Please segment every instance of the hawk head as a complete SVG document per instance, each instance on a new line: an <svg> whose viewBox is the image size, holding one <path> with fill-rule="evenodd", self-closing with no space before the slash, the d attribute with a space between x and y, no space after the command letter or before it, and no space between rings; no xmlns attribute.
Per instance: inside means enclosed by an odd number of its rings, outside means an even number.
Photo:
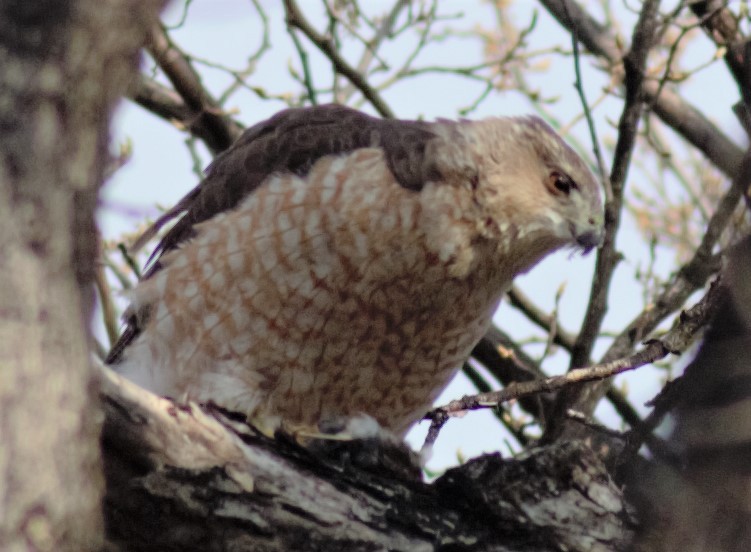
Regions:
<svg viewBox="0 0 751 552"><path fill-rule="evenodd" d="M580 247L585 253L598 246L603 239L603 210L599 186L594 176L582 159L553 129L538 117L492 118L461 125L460 132L471 144L476 157L473 163L477 171L475 201L486 215L487 232L502 236L501 243L506 251L516 251L529 262L531 256L540 258L551 251L564 246Z"/></svg>

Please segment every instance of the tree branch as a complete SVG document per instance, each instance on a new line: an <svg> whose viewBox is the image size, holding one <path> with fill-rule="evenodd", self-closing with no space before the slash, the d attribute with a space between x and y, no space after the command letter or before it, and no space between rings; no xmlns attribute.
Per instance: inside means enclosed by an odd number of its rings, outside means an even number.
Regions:
<svg viewBox="0 0 751 552"><path fill-rule="evenodd" d="M66 551L91 552L103 550L104 538L101 507L103 480L99 440L102 412L97 396L97 377L90 364L90 328L99 245L95 217L97 195L110 163L108 151L111 118L117 102L136 73L136 62L149 23L157 19L163 1L73 0L62 2L0 2L0 236L0 487L0 551Z"/></svg>
<svg viewBox="0 0 751 552"><path fill-rule="evenodd" d="M189 126L197 125L206 129L203 138L214 153L221 152L231 145L242 131L241 127L225 114L216 101L204 87L199 76L186 56L171 40L162 26L155 23L151 28L147 45L148 51L173 85L185 104L194 113L192 118L201 122L192 122ZM146 91L143 80L137 92L155 92L155 86ZM171 107L176 108L173 101Z"/></svg>
<svg viewBox="0 0 751 552"><path fill-rule="evenodd" d="M738 84L744 101L747 105L751 105L751 89L749 85L748 56L746 48L747 39L743 34L734 15L727 7L727 3L719 0L709 0L689 3L690 8L699 18L701 26L707 33L712 41L719 47L723 47L727 50L724 57L726 64Z"/></svg>
<svg viewBox="0 0 751 552"><path fill-rule="evenodd" d="M532 302L533 301L516 286L512 286L508 293L509 303L520 311L531 321L547 332L553 333L553 342L569 350L573 348L576 339L575 335L561 327L560 323L551 315L545 312Z"/></svg>
<svg viewBox="0 0 751 552"><path fill-rule="evenodd" d="M371 40L364 42L365 48L356 69L360 74L365 75L368 71L373 60L377 55L378 50L386 38L391 37L397 20L401 12L410 5L410 0L396 0L390 11L382 20ZM356 88L351 82L350 85L341 90L339 96L343 103L348 99Z"/></svg>
<svg viewBox="0 0 751 552"><path fill-rule="evenodd" d="M589 303L582 326L573 348L570 365L571 369L585 364L589 358L607 309L607 298L611 280L621 255L615 248L615 237L620 225L623 202L623 195L632 153L635 146L639 119L643 109L644 94L643 87L647 56L654 43L657 27L656 17L659 5L659 1L647 1L643 5L639 20L634 30L631 51L624 57L626 95L623 109L618 128L618 138L616 143L613 163L609 180L613 196L605 204L605 240L597 255L594 280Z"/></svg>
<svg viewBox="0 0 751 552"><path fill-rule="evenodd" d="M575 336L561 327L559 322L551 315L545 312L536 305L516 286L512 286L508 294L510 304L545 331L553 334L553 342L571 352L575 341ZM641 424L641 419L638 413L621 391L615 388L608 382L609 387L606 393L607 398L620 416L632 427ZM476 347L471 356L478 359L496 375L499 366L505 366L507 362L499 360L500 355L492 356L493 345L488 348L484 341L491 340L491 334L498 329L491 328L491 330ZM553 399L543 398L542 404L547 406L541 412L545 414L544 420L535 415L541 413L539 408L531 410L525 404L525 399L519 401L523 408L542 422L552 414ZM528 377L514 378L516 377L498 378L506 386L513 381L524 381L535 378L530 370L523 373ZM521 359L524 366L536 366L532 360L525 361ZM541 403L539 398L533 403L539 407ZM545 377L540 369L537 377ZM625 351L621 356L625 356L629 351ZM681 306L677 304L673 310ZM510 338L506 337L510 343ZM515 351L515 355L520 354Z"/></svg>
<svg viewBox="0 0 751 552"><path fill-rule="evenodd" d="M598 250L593 284L583 323L572 350L569 370L585 365L589 360L608 307L608 295L613 275L622 255L615 248L615 240L620 224L623 207L623 196L632 153L636 143L639 119L643 110L645 97L643 88L645 80L647 57L655 42L658 28L657 18L659 5L659 0L651 0L644 3L632 36L631 49L623 59L625 71L625 101L618 127L618 134L609 181L611 196L605 200L605 236L603 246ZM554 439L561 434L565 425L565 411L578 400L582 387L573 387L558 395L551 422L546 429L546 439Z"/></svg>
<svg viewBox="0 0 751 552"><path fill-rule="evenodd" d="M499 383L505 386L511 385L516 382L533 380L546 377L534 361L529 357L499 328L492 326L472 351L472 358L481 363ZM550 398L543 396L521 397L519 403L522 409L530 414L543 425L554 404Z"/></svg>
<svg viewBox="0 0 751 552"><path fill-rule="evenodd" d="M395 115L379 94L367 81L364 76L348 63L340 54L330 39L318 33L304 16L295 0L284 0L287 26L299 29L331 62L336 72L347 78L363 95L373 106L380 115L386 118L393 118Z"/></svg>
<svg viewBox="0 0 751 552"><path fill-rule="evenodd" d="M623 549L630 539L633 521L626 512L619 488L613 483L596 455L582 443L568 443L530 451L522 458L505 460L496 454L478 458L449 471L432 484L422 483L402 446L379 441L325 442L307 449L287 438L268 439L211 406L181 405L156 397L104 368L102 388L106 419L103 441L107 479L106 511L108 538L123 551L179 549L186 552L214 549L245 551L391 550L396 551L467 549L494 551L605 550Z"/></svg>
<svg viewBox="0 0 751 552"><path fill-rule="evenodd" d="M426 415L425 419L433 420L433 426L441 427L448 419L448 415L453 413L494 407L501 403L543 393L555 391L577 384L601 380L635 369L663 358L670 354L680 354L691 344L698 333L707 323L712 313L716 300L715 293L712 288L696 305L682 313L673 328L660 339L649 340L643 349L631 355L592 366L572 370L563 375L528 381L517 381L510 384L502 390L462 397L433 410ZM432 445L432 441L426 441L426 445ZM437 437L437 432L432 433Z"/></svg>
<svg viewBox="0 0 751 552"><path fill-rule="evenodd" d="M655 299L651 308L646 310L636 317L616 339L602 358L602 362L608 362L625 356L668 315L683 304L691 293L703 286L709 276L719 269L719 256L711 254L711 250L720 234L727 224L740 195L736 189L731 189L723 198L709 225L701 247L693 259L678 271L673 279ZM644 98L654 113L697 148L728 176L735 177L738 173L744 153L697 110L669 89L662 87L658 81L643 81ZM614 65L621 63L621 52L609 30L600 25L583 10L578 3L571 0L540 0L546 9L566 28L577 36L590 51ZM604 382L583 386L583 393L570 406L587 414L591 413L610 383Z"/></svg>
<svg viewBox="0 0 751 552"><path fill-rule="evenodd" d="M189 131L192 135L202 140L212 152L217 153L224 150L226 142L226 130L222 130L217 134L216 122L198 112L189 106L178 92L144 75L139 75L128 91L129 98L145 109L158 116ZM233 135L241 131L240 126L235 122L231 123L236 129L231 131Z"/></svg>
<svg viewBox="0 0 751 552"><path fill-rule="evenodd" d="M634 496L641 501L644 524L634 550L697 552L710 549L720 552L746 552L751 546L749 480L748 466L751 459L751 393L751 365L748 361L751 351L751 241L748 236L730 252L722 280L717 312L705 336L701 349L680 380L680 387L668 400L676 403L672 411L673 430L665 445L670 454L654 459L633 478Z"/></svg>
<svg viewBox="0 0 751 552"><path fill-rule="evenodd" d="M731 187L722 198L717 209L710 219L705 233L699 246L691 259L677 271L672 280L654 300L652 306L641 313L619 334L602 357L603 362L623 357L631 351L636 344L652 332L662 320L684 304L691 294L705 285L707 280L719 270L722 257L721 253L712 253L722 232L729 222L741 195L751 182L751 158L747 157L740 167ZM606 388L605 384L598 383L586 387L572 408L587 414L591 414Z"/></svg>
<svg viewBox="0 0 751 552"><path fill-rule="evenodd" d="M659 82L647 81L644 85L644 94L654 113L699 150L716 166L732 179L737 172L743 157L743 150L736 145L697 109L678 95L668 89L660 89ZM590 16L578 3L572 0L538 0L568 32L575 32L580 41L589 51L602 58L612 65L619 65L622 61L622 53L611 33Z"/></svg>

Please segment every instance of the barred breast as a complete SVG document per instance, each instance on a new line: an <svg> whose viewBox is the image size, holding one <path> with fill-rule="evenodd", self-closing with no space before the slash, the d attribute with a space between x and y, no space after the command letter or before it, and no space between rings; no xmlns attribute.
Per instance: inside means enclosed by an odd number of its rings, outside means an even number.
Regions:
<svg viewBox="0 0 751 552"><path fill-rule="evenodd" d="M135 289L132 309L149 306L144 330L126 351L119 371L159 394L199 401L212 400L225 407L243 412L269 430L283 422L288 429L314 429L323 422L365 414L401 436L429 407L484 333L499 300L513 275L496 262L497 244L481 236L472 217L472 201L467 182L428 184L418 193L396 184L380 148L362 148L348 155L323 157L303 178L290 173L274 174L236 208L197 226L197 236L161 259L162 269Z"/></svg>

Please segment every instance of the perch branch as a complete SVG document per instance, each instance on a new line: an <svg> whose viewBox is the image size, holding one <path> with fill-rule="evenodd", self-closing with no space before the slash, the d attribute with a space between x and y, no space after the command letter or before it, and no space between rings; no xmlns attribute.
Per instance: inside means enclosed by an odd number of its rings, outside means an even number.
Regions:
<svg viewBox="0 0 751 552"><path fill-rule="evenodd" d="M506 550L568 550L582 552L592 551L592 533L606 550L624 549L631 537L633 522L624 506L622 494L596 455L582 443L567 443L531 450L523 458L503 459L497 454L477 458L448 471L432 484L422 482L403 445L374 440L320 443L320 447L305 448L283 435L271 440L213 406L183 405L157 397L103 368L102 395L106 417L102 439L107 489L104 505L108 538L114 545L130 550L177 550L194 552L217 549L237 551L392 550L396 552L445 549ZM567 523L559 523L560 512L565 512Z"/></svg>

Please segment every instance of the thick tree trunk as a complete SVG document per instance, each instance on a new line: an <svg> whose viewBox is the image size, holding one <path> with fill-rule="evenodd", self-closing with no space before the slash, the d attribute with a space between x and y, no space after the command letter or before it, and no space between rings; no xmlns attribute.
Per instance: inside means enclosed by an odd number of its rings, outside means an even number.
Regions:
<svg viewBox="0 0 751 552"><path fill-rule="evenodd" d="M132 75L147 22L155 16L159 2L130 2L123 0L84 0L60 2L52 0L0 0L0 251L0 501L0 550L91 550L102 546L101 511L102 480L98 444L101 416L94 375L88 360L87 332L92 273L97 251L93 217L97 191L107 159L109 115Z"/></svg>
<svg viewBox="0 0 751 552"><path fill-rule="evenodd" d="M644 523L634 548L637 552L747 552L751 547L751 376L751 236L732 249L721 283L720 298L716 315L699 352L681 379L674 381L661 400L674 402L674 431L661 458L651 463L648 470L642 471L634 486L640 494ZM747 171L751 175L751 156L747 161Z"/></svg>
<svg viewBox="0 0 751 552"><path fill-rule="evenodd" d="M431 485L422 482L403 445L371 441L326 443L312 451L286 439L269 440L212 408L176 406L107 371L103 388L106 417L103 443L107 480L105 507L108 537L125 551L348 551L382 550L401 551L599 551L624 550L630 539L632 521L625 508L621 494L594 453L582 443L568 443L530 451L522 457L510 460L491 454L449 471Z"/></svg>

